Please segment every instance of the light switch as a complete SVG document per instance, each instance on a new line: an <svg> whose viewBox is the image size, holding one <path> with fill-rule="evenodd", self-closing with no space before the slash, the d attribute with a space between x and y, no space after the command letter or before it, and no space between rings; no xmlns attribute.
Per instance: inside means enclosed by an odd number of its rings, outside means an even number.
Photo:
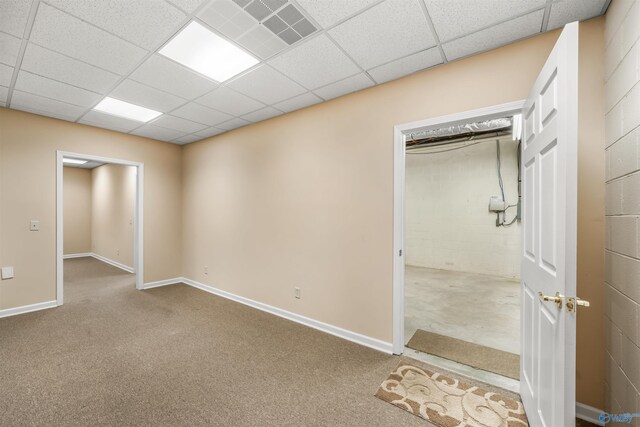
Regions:
<svg viewBox="0 0 640 427"><path fill-rule="evenodd" d="M6 267L2 267L1 270L1 280L10 279L14 277L14 270L12 266L8 266Z"/></svg>
<svg viewBox="0 0 640 427"><path fill-rule="evenodd" d="M31 220L30 225L30 231L39 231L40 221L35 220Z"/></svg>

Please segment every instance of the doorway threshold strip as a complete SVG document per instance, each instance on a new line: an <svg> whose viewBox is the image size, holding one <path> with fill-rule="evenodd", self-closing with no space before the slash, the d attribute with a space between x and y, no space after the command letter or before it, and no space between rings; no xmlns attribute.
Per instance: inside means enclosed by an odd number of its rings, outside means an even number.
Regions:
<svg viewBox="0 0 640 427"><path fill-rule="evenodd" d="M528 426L528 421L521 401L496 392L466 383L434 371L401 361L397 367L381 385L375 396L426 420L439 427L452 427L464 425L475 426L505 427Z"/></svg>
<svg viewBox="0 0 640 427"><path fill-rule="evenodd" d="M406 345L415 350L441 357L479 369L491 372L511 378L519 380L520 368L520 360L519 355L446 336L418 329Z"/></svg>

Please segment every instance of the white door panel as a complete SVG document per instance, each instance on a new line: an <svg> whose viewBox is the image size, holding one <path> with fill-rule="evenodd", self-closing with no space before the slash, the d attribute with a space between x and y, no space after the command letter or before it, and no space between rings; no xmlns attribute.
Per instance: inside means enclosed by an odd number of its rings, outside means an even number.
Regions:
<svg viewBox="0 0 640 427"><path fill-rule="evenodd" d="M539 293L554 297L557 291L564 296L576 296L577 169L578 49L578 23L572 23L565 27L533 87L523 109L524 132L522 145L523 197L522 312L521 386L521 395L531 426L573 426L575 418L575 313L567 313L564 304L560 308L553 302L540 300Z"/></svg>

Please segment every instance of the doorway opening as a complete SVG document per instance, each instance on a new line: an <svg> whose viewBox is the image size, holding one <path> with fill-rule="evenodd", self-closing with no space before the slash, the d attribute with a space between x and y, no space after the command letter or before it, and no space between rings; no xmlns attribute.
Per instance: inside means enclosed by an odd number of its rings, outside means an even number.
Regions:
<svg viewBox="0 0 640 427"><path fill-rule="evenodd" d="M397 249L394 265L394 353L416 358L428 363L517 392L520 369L520 257L521 253L519 135L522 101L429 120L396 126L396 184L395 241Z"/></svg>
<svg viewBox="0 0 640 427"><path fill-rule="evenodd" d="M57 305L64 305L65 262L75 269L84 269L83 274L106 274L110 271L117 271L131 284L134 280L136 289L143 289L143 224L142 220L144 167L142 163L77 153L57 151L56 184L56 259L57 273L56 277Z"/></svg>

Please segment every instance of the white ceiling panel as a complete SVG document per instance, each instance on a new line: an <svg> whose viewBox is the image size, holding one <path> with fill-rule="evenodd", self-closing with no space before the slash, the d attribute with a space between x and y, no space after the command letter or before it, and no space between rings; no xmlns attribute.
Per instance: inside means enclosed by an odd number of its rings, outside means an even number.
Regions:
<svg viewBox="0 0 640 427"><path fill-rule="evenodd" d="M200 4L208 0L166 0L175 6L181 9L185 12L189 14L194 12Z"/></svg>
<svg viewBox="0 0 640 427"><path fill-rule="evenodd" d="M249 31L238 39L238 43L250 51L264 60L272 56L288 47L288 44L274 34L265 27L260 25Z"/></svg>
<svg viewBox="0 0 640 427"><path fill-rule="evenodd" d="M21 39L18 38L5 33L0 32L0 63L7 64L5 65L15 66L16 64L21 44Z"/></svg>
<svg viewBox="0 0 640 427"><path fill-rule="evenodd" d="M270 61L271 65L279 71L309 89L313 89L323 86L359 72L359 68L324 34L308 41L289 51L284 53Z"/></svg>
<svg viewBox="0 0 640 427"><path fill-rule="evenodd" d="M199 140L203 138L202 137L195 135L186 135L184 136L176 139L171 142L185 144L194 142Z"/></svg>
<svg viewBox="0 0 640 427"><path fill-rule="evenodd" d="M205 124L210 126L214 126L218 124L229 120L233 118L231 115L191 102L171 112L171 115L190 120L199 123Z"/></svg>
<svg viewBox="0 0 640 427"><path fill-rule="evenodd" d="M102 95L66 84L24 71L20 71L16 80L15 89L54 99L76 105L86 107L90 107L96 104L102 97Z"/></svg>
<svg viewBox="0 0 640 427"><path fill-rule="evenodd" d="M546 0L425 0L428 11L441 42L445 42L457 37L473 32L492 25L504 20L521 15L526 12L545 6Z"/></svg>
<svg viewBox="0 0 640 427"><path fill-rule="evenodd" d="M3 86L9 87L11 80L13 74L14 68L7 65L1 64L0 65L0 85Z"/></svg>
<svg viewBox="0 0 640 427"><path fill-rule="evenodd" d="M103 7L97 7L93 1L81 0L47 0L48 3L66 12L122 38L147 50L154 49L168 37L172 35L180 25L187 17L184 13L169 3L156 0L100 0Z"/></svg>
<svg viewBox="0 0 640 427"><path fill-rule="evenodd" d="M253 122L257 122L284 114L282 112L272 107L266 107L256 111L242 116L243 119Z"/></svg>
<svg viewBox="0 0 640 427"><path fill-rule="evenodd" d="M283 100L307 92L304 88L267 65L264 65L242 76L229 83L228 86L237 91L260 101L266 104L272 104Z"/></svg>
<svg viewBox="0 0 640 427"><path fill-rule="evenodd" d="M11 107L20 110L42 115L73 121L77 120L85 110L85 108L33 94L15 90L12 96Z"/></svg>
<svg viewBox="0 0 640 427"><path fill-rule="evenodd" d="M132 134L145 137L163 141L170 141L180 137L185 136L186 133L171 129L161 127L150 124L146 124L130 133Z"/></svg>
<svg viewBox="0 0 640 427"><path fill-rule="evenodd" d="M201 131L209 126L199 123L198 123L178 117L170 115L165 114L152 121L152 125L170 129L171 129L185 133L191 133Z"/></svg>
<svg viewBox="0 0 640 427"><path fill-rule="evenodd" d="M211 127L198 132L195 132L195 135L197 135L202 138L206 138L214 136L222 133L226 131L215 127Z"/></svg>
<svg viewBox="0 0 640 427"><path fill-rule="evenodd" d="M131 103L162 112L167 112L185 103L187 101L176 96L131 80L125 80L113 91L108 96Z"/></svg>
<svg viewBox="0 0 640 427"><path fill-rule="evenodd" d="M20 38L23 37L32 2L25 0L2 0L0 3L0 31L8 33Z"/></svg>
<svg viewBox="0 0 640 427"><path fill-rule="evenodd" d="M230 130L251 124L252 123L248 121L240 118L236 118L218 125L217 127L226 130Z"/></svg>
<svg viewBox="0 0 640 427"><path fill-rule="evenodd" d="M543 18L544 10L540 10L521 17L455 40L443 45L444 52L448 60L452 60L469 55L495 48L508 43L540 32L541 23Z"/></svg>
<svg viewBox="0 0 640 427"><path fill-rule="evenodd" d="M210 91L218 86L218 84L160 55L153 55L131 74L131 79L187 99L192 99L202 95Z"/></svg>
<svg viewBox="0 0 640 427"><path fill-rule="evenodd" d="M435 47L424 51L420 52L380 66L367 71L377 83L382 83L397 79L404 76L411 74L420 70L443 63L439 48Z"/></svg>
<svg viewBox="0 0 640 427"><path fill-rule="evenodd" d="M8 87L0 86L0 102L6 104L7 97L8 93Z"/></svg>
<svg viewBox="0 0 640 427"><path fill-rule="evenodd" d="M562 27L568 22L579 21L591 18L600 14L604 5L607 0L566 0L552 4L550 12L547 30L551 30Z"/></svg>
<svg viewBox="0 0 640 427"><path fill-rule="evenodd" d="M286 112L290 112L316 104L322 101L322 99L314 94L309 92L281 102L274 105L278 109Z"/></svg>
<svg viewBox="0 0 640 427"><path fill-rule="evenodd" d="M327 28L347 17L379 1L380 0L324 0L320 1L316 0L298 0L299 5L308 12L310 16L316 20L322 27Z"/></svg>
<svg viewBox="0 0 640 427"><path fill-rule="evenodd" d="M221 87L197 99L196 102L198 103L235 116L246 114L264 107L263 104L248 97L232 90L226 87Z"/></svg>
<svg viewBox="0 0 640 427"><path fill-rule="evenodd" d="M121 75L130 72L134 67L148 52L105 31L97 28L77 18L58 10L44 3L40 3L31 34L30 40L40 45L107 70Z"/></svg>
<svg viewBox="0 0 640 427"><path fill-rule="evenodd" d="M91 110L85 114L79 122L90 125L124 132L129 132L143 125L144 123L100 112L101 111Z"/></svg>
<svg viewBox="0 0 640 427"><path fill-rule="evenodd" d="M354 60L364 68L368 69L399 58L437 45L429 28L424 14L418 0L388 0L333 28L329 33L336 41Z"/></svg>
<svg viewBox="0 0 640 427"><path fill-rule="evenodd" d="M208 6L198 13L198 17L206 23L230 38L235 39L253 27L257 26L258 22L253 17L247 13L239 6L230 0L212 0Z"/></svg>
<svg viewBox="0 0 640 427"><path fill-rule="evenodd" d="M314 92L326 100L334 98L353 92L372 86L374 84L369 77L362 73L357 75L356 75L321 88L315 90Z"/></svg>
<svg viewBox="0 0 640 427"><path fill-rule="evenodd" d="M99 93L105 93L116 84L120 77L116 74L112 73L58 53L41 47L30 42L24 54L21 69L43 76L79 87Z"/></svg>

